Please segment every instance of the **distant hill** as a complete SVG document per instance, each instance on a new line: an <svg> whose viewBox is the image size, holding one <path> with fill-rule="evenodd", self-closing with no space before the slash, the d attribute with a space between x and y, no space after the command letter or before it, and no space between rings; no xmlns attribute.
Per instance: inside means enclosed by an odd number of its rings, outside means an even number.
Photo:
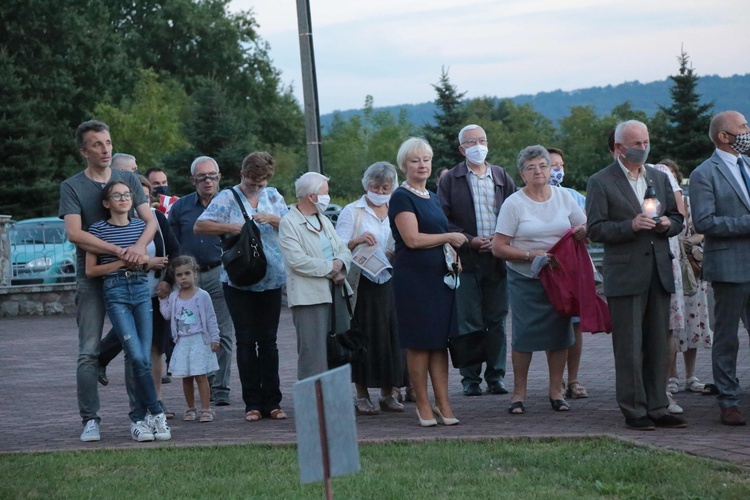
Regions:
<svg viewBox="0 0 750 500"><path fill-rule="evenodd" d="M651 117L658 109L658 105L669 106L671 102L669 90L673 81L667 79L650 83L628 82L616 86L596 87L570 91L559 90L531 95L525 94L510 98L517 104L531 103L538 112L555 122L568 115L571 107L576 106L591 105L600 116L608 115L615 106L629 100L633 108L644 111ZM727 77L721 77L714 75L700 77L697 90L702 96L703 102L714 101L714 112L734 108L750 118L750 74ZM435 107L433 101L419 104L409 104L376 108L374 110L387 110L397 117L401 108L405 109L409 120L418 126L433 122ZM361 110L344 110L321 116L321 124L324 129L331 124L334 114L338 113L347 120L351 115L361 114Z"/></svg>

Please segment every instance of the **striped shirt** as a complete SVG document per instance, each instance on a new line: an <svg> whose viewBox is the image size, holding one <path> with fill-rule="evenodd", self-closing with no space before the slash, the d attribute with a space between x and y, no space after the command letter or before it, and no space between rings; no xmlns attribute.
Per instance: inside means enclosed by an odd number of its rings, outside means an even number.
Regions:
<svg viewBox="0 0 750 500"><path fill-rule="evenodd" d="M145 228L145 223L142 219L131 218L129 224L125 226L118 226L111 224L105 220L98 221L90 226L88 230L89 233L104 241L118 246L122 248L127 248L134 245L139 239ZM98 262L100 265L117 261L119 257L113 255L103 254L98 256Z"/></svg>
<svg viewBox="0 0 750 500"><path fill-rule="evenodd" d="M485 174L481 176L476 175L469 167L467 176L472 194L476 219L477 229L477 236L482 237L489 237L493 235L497 219L497 214L495 211L495 200L494 183L490 167L487 166Z"/></svg>

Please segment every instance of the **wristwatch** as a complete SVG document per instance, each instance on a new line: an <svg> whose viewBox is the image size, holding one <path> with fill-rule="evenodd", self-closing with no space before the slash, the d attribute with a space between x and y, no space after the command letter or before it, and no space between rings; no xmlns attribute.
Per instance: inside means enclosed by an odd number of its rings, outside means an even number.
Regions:
<svg viewBox="0 0 750 500"><path fill-rule="evenodd" d="M530 253L528 250L525 255L525 261L529 261L530 259Z"/></svg>

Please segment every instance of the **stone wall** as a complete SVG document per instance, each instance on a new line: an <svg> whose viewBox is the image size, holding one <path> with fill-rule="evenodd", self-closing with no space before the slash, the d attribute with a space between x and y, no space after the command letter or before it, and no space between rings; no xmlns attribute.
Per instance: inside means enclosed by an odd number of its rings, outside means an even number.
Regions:
<svg viewBox="0 0 750 500"><path fill-rule="evenodd" d="M76 314L75 295L76 284L55 284L53 285L45 285L0 287L0 317L33 316L66 315Z"/></svg>

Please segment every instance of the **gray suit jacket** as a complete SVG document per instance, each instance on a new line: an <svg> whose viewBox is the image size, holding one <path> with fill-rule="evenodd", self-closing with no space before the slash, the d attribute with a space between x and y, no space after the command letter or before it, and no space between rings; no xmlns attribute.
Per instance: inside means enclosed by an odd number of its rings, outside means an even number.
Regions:
<svg viewBox="0 0 750 500"><path fill-rule="evenodd" d="M635 295L646 291L650 286L651 274L643 271L650 268L653 251L655 254L659 278L665 290L671 293L675 291L672 263L673 256L669 248L668 237L678 235L683 227L683 216L679 213L669 179L664 173L650 167L644 167L647 181L654 189L661 204L660 214L669 217L671 224L667 232L661 233L654 231L632 231L632 220L643 210L619 163L615 162L589 178L586 196L586 205L588 236L592 241L604 243L603 282L605 295L611 297Z"/></svg>
<svg viewBox="0 0 750 500"><path fill-rule="evenodd" d="M742 283L750 281L750 203L745 197L736 179L724 161L714 152L712 156L695 169L690 177L690 200L692 219L696 232L705 235L704 244L703 278L707 281ZM746 165L750 165L750 159L746 156L742 156Z"/></svg>

